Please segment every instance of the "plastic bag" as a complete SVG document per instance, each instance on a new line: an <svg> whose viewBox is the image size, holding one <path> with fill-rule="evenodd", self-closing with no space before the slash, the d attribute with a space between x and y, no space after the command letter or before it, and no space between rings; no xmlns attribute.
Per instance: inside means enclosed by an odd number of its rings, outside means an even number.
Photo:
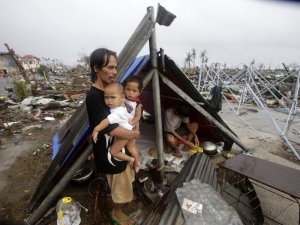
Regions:
<svg viewBox="0 0 300 225"><path fill-rule="evenodd" d="M79 225L81 222L80 214L81 208L71 197L65 197L61 199L60 199L57 204L56 206L57 218L57 225Z"/></svg>

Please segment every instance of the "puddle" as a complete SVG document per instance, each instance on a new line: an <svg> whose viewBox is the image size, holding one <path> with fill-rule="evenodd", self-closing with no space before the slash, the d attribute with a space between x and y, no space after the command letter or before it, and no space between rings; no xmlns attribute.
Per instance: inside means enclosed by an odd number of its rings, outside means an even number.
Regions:
<svg viewBox="0 0 300 225"><path fill-rule="evenodd" d="M25 153L31 150L41 141L39 140L24 140L23 135L16 135L13 137L8 139L4 138L1 139L0 160L0 172L9 169L11 165L15 162L16 158Z"/></svg>

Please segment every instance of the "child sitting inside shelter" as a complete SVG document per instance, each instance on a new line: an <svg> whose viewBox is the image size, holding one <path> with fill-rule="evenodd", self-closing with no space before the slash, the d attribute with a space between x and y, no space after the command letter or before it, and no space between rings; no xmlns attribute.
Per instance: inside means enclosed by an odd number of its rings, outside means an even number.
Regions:
<svg viewBox="0 0 300 225"><path fill-rule="evenodd" d="M198 129L198 123L194 122L190 123L190 120L188 116L190 112L190 107L184 103L176 107L169 108L165 111L164 128L164 138L168 147L171 147L174 151L174 155L178 157L182 157L179 148L179 144L180 142L184 144L185 149L193 149L199 146L199 141L198 137L196 133Z"/></svg>

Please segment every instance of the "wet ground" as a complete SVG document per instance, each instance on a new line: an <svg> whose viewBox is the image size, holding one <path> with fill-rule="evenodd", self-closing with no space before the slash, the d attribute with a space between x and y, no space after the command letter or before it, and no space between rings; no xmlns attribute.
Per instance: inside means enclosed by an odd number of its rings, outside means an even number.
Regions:
<svg viewBox="0 0 300 225"><path fill-rule="evenodd" d="M20 119L24 122L20 124L16 124L8 130L3 128L0 138L1 142L0 153L0 222L1 225L1 219L8 219L12 224L12 221L22 221L29 217L25 210L32 195L36 189L41 179L48 167L51 161L52 150L51 145L53 135L65 118L57 119L53 121L32 121L20 112L17 112L13 118L16 120ZM81 214L82 224L112 224L109 214L111 207L111 203L109 195L98 200L99 207L95 212L95 198L89 194L88 189L89 181L83 184L79 184L71 181L68 185L57 198L52 205L54 207L59 199L66 196L70 196L88 210L87 213L82 207ZM138 197L136 200L126 206L125 210L135 221L141 221L145 215L146 207ZM56 224L56 213L54 210L52 220L49 224ZM92 167L93 161L87 161L86 166ZM25 129L29 127L33 127L30 129Z"/></svg>
<svg viewBox="0 0 300 225"><path fill-rule="evenodd" d="M43 124L43 128L33 131L27 135L15 134L2 134L1 137L0 164L1 164L0 171L0 188L1 192L0 199L0 218L6 218L18 220L24 219L26 214L24 210L26 206L26 203L30 198L41 176L47 168L50 162L51 152L51 147L50 145L53 132L56 127L51 124Z"/></svg>

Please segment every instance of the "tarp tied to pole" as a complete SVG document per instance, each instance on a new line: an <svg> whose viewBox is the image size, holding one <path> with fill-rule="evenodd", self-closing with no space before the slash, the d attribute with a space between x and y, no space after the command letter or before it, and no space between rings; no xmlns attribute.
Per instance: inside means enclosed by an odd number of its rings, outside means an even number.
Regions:
<svg viewBox="0 0 300 225"><path fill-rule="evenodd" d="M158 10L157 14L156 21L159 25L169 26L174 20L176 17L177 16L168 11L163 7L159 4L158 5Z"/></svg>

